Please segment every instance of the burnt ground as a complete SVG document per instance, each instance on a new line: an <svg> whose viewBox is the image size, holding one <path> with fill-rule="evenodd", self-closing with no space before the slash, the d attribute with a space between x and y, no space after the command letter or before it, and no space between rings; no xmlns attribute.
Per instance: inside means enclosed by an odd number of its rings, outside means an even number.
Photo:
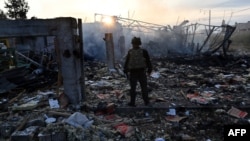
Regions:
<svg viewBox="0 0 250 141"><path fill-rule="evenodd" d="M137 107L133 108L127 107L126 104L128 101L128 81L121 79L123 83L119 83L118 88L114 87L111 90L123 90L124 98L116 99L108 98L107 101L116 103L116 113L121 115L123 118L126 117L133 119L142 120L141 123L129 123L138 130L136 134L128 139L123 140L152 140L158 137L162 137L168 140L195 140L204 141L209 139L213 141L219 141L223 140L224 125L233 124L248 124L249 114L243 118L236 117L227 112L233 107L249 113L250 96L249 85L249 74L250 56L228 56L227 58L220 56L176 57L170 58L153 58L152 61L154 65L155 72L159 73L159 77L155 78L150 76L149 81L150 96L153 107L144 107L143 102L140 96L140 90L138 87ZM184 117L180 120L169 121L172 117L166 114L173 107L176 111L176 116ZM205 95L206 100L202 101L190 98L189 95ZM106 94L110 93L104 90L98 93ZM188 116L184 113L188 111ZM109 79L114 82L112 77Z"/></svg>
<svg viewBox="0 0 250 141"><path fill-rule="evenodd" d="M129 107L126 105L129 99L129 86L128 81L122 74L122 67L118 65L116 71L108 71L106 65L100 62L92 61L86 61L85 66L85 101L77 108L71 105L67 105L67 100L61 100L62 97L56 97L59 101L61 107L58 109L51 109L48 103L48 99L43 99L37 107L32 109L11 110L12 107L24 98L33 98L39 94L38 91L56 91L56 83L52 84L52 82L35 85L37 81L32 81L32 89L29 89L30 83L12 90L8 93L1 95L1 99L7 98L10 99L8 106L1 108L1 137L5 140L9 139L12 134L6 135L3 130L6 126L13 127L12 132L16 130L20 131L25 130L34 119L40 119L44 122L44 114L57 119L57 122L47 125L40 122L39 129L33 135L33 140L38 140L38 132L56 133L60 130L68 133L62 141L66 140L70 141L81 140L100 140L143 141L151 141L157 138L163 138L167 141L223 141L224 126L230 124L238 124L249 125L249 115L240 115L236 112L230 112L232 109L247 113L249 113L250 99L249 71L250 63L250 56L228 56L227 58L220 56L194 56L159 58L152 58L152 62L154 67L154 75L148 78L149 95L152 106L148 107L144 106L141 98L139 85L138 88L137 107ZM92 127L83 130L70 126L66 125L62 121L77 111L80 112L94 121ZM174 109L176 112L173 116L168 113L170 109ZM28 92L20 96L23 89L28 89ZM47 82L46 77L42 77L43 82Z"/></svg>

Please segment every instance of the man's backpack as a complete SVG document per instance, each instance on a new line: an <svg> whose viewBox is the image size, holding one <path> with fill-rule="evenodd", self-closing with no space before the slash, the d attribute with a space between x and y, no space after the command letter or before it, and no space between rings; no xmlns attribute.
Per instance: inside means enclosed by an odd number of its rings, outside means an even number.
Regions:
<svg viewBox="0 0 250 141"><path fill-rule="evenodd" d="M146 60L143 53L143 49L139 48L140 49L131 49L129 52L128 68L129 69L135 69L146 68Z"/></svg>

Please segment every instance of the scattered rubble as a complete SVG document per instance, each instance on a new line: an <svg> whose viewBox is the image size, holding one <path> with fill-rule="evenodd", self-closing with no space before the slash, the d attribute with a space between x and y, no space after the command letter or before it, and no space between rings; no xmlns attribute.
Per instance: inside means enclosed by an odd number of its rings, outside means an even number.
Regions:
<svg viewBox="0 0 250 141"><path fill-rule="evenodd" d="M223 140L223 126L227 124L249 124L250 87L249 83L250 73L249 65L250 57L246 56L228 56L228 58L224 58L220 56L188 57L163 58L153 58L154 71L149 79L148 87L150 91L149 95L152 107L144 106L143 101L139 95L136 102L138 107L130 107L126 106L129 98L129 83L126 77L122 73L122 68L118 65L116 71L109 71L107 67L104 63L95 61L85 61L85 90L86 98L78 107L69 104L67 98L63 93L63 88L58 89L56 72L52 71L44 72L38 75L31 73L34 72L26 68L16 68L1 73L0 78L0 103L1 107L0 118L0 140L23 141L37 140L42 141L89 141L117 141L150 141L154 140L159 141L218 141Z"/></svg>

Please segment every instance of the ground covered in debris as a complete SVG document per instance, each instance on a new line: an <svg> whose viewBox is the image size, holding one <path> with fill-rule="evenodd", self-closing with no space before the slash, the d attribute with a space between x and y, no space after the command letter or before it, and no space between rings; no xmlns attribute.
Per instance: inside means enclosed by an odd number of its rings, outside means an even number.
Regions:
<svg viewBox="0 0 250 141"><path fill-rule="evenodd" d="M137 107L130 107L126 106L129 99L129 84L127 78L123 75L121 65L117 65L117 70L109 70L105 64L97 61L86 61L85 66L85 97L86 101L77 106L69 105L66 97L63 92L63 88L57 89L56 81L51 84L52 76L48 78L41 75L35 79L28 79L25 77L26 82L37 82L27 84L19 83L12 87L6 92L1 84L1 94L0 133L2 140L27 140L31 138L38 141L47 140L74 141L98 140L103 141L107 140L136 141L151 141L158 138L168 141L219 141L223 140L223 135L224 125L231 124L249 124L249 107L250 103L249 98L250 87L249 83L250 71L249 66L250 56L228 56L227 58L220 56L195 56L160 58L153 58L154 71L148 79L149 95L152 106L148 107L144 106L140 94L140 88L138 84ZM42 85L34 85L39 82L43 82ZM5 79L5 75L1 75L1 79ZM7 79L9 83L13 84L13 81ZM30 84L33 89L28 89Z"/></svg>

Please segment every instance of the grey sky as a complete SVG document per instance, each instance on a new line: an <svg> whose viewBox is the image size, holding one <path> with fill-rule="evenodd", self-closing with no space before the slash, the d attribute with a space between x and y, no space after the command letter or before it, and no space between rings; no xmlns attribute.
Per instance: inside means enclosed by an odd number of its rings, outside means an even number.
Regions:
<svg viewBox="0 0 250 141"><path fill-rule="evenodd" d="M94 22L94 14L97 13L108 15L112 15L119 16L127 18L127 17L147 22L167 25L165 24L173 25L179 23L184 20L188 20L192 22L203 22L207 23L208 15L208 10L211 10L212 23L216 24L220 24L223 19L227 21L232 24L236 22L246 22L250 20L250 13L250 9L248 10L250 7L250 0L26 0L30 7L28 14L28 18L35 16L39 18L50 18L68 16L79 18L83 18L83 21L90 22ZM0 0L0 9L4 10L3 9L5 0Z"/></svg>
<svg viewBox="0 0 250 141"><path fill-rule="evenodd" d="M249 6L250 8L250 0L227 0L227 1L219 3L219 4L213 5L211 6L220 7L244 7Z"/></svg>

